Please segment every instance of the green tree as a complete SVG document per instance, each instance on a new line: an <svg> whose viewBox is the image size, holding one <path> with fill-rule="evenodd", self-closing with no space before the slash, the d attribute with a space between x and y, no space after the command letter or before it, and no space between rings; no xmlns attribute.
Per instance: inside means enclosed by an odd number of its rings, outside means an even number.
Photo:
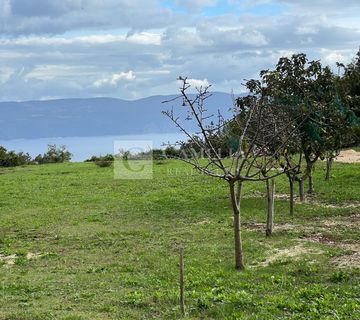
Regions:
<svg viewBox="0 0 360 320"><path fill-rule="evenodd" d="M304 183L308 178L309 184L309 193L314 192L313 171L317 160L324 157L331 152L332 154L339 150L344 132L343 128L347 126L348 120L348 110L341 98L336 81L336 77L328 66L323 67L320 61L309 61L304 53L294 55L290 58L284 57L280 59L274 70L266 70L261 72L261 80L267 88L266 94L271 102L282 112L286 112L288 116L297 122L302 121L304 113L308 115L306 119L299 127L298 140L292 140L288 147L289 162L296 160L298 169L296 173L288 176L291 190L293 190L294 179L299 182L300 198L304 200Z"/></svg>
<svg viewBox="0 0 360 320"><path fill-rule="evenodd" d="M360 74L360 48L357 53L356 57L352 62L345 66L344 64L338 63L339 69L342 68L344 72L338 77L337 82L338 88L343 102L347 107L347 122L351 125L346 127L345 134L342 143L344 147L359 146L360 144Z"/></svg>
<svg viewBox="0 0 360 320"><path fill-rule="evenodd" d="M14 151L9 151L5 148L1 146L0 147L0 166L5 167L12 167L24 165L31 163L31 158L29 154L27 153L21 152L17 153Z"/></svg>
<svg viewBox="0 0 360 320"><path fill-rule="evenodd" d="M72 156L71 152L68 151L65 146L61 145L63 146L58 147L54 144L50 144L49 143L47 152L42 155L40 154L34 159L37 163L41 164L50 163L61 163L70 161Z"/></svg>

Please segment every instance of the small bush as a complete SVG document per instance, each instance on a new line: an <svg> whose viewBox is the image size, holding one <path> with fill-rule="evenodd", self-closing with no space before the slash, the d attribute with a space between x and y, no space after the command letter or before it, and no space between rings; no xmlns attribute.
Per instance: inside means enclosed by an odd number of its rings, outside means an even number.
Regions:
<svg viewBox="0 0 360 320"><path fill-rule="evenodd" d="M95 160L95 164L100 167L110 167L112 165L113 161L105 160L106 159L101 159L96 161Z"/></svg>
<svg viewBox="0 0 360 320"><path fill-rule="evenodd" d="M112 154L108 154L104 156L95 156L95 155L90 158L90 159L84 161L87 162L94 162L97 166L102 167L110 167L112 164L114 160L114 156Z"/></svg>

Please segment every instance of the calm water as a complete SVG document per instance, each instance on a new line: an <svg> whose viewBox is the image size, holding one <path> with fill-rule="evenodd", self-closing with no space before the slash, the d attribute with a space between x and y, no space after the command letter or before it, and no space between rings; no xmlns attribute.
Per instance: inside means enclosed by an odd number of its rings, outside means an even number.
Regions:
<svg viewBox="0 0 360 320"><path fill-rule="evenodd" d="M178 133L170 133L168 134L155 134L133 135L109 136L77 137L52 138L30 139L0 140L0 145L3 146L9 150L28 152L33 157L46 152L48 144L65 145L67 148L73 155L72 161L77 161L75 162L83 161L89 158L93 155L103 155L114 152L114 141L131 140L135 140L134 144L136 147L138 141L152 141L152 148L160 148L165 143L172 143L184 137Z"/></svg>

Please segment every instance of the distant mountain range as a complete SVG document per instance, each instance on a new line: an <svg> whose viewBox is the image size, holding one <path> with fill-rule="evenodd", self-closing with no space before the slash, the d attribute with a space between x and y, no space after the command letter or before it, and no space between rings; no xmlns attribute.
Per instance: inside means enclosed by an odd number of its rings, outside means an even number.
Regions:
<svg viewBox="0 0 360 320"><path fill-rule="evenodd" d="M175 113L185 114L186 108L182 106L182 100L180 99L164 104L163 101L174 99L175 95L167 96L154 96L138 100L130 101L113 98L65 99L42 101L12 102L0 102L0 140L45 138L50 137L95 136L114 135L160 133L170 133L179 131L171 121L160 112L164 110L174 108ZM215 92L206 102L206 107L216 115L218 109L224 114L229 114L229 109L232 105L232 98L230 94Z"/></svg>

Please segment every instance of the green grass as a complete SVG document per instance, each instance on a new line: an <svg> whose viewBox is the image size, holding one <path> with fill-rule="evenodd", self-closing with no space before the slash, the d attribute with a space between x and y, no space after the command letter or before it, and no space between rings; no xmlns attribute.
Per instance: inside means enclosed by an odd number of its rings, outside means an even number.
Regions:
<svg viewBox="0 0 360 320"><path fill-rule="evenodd" d="M351 257L352 252L348 247L360 239L358 229L360 194L360 165L334 164L333 180L324 182L324 165L320 163L315 172L315 195L305 204L296 203L294 217L288 216L288 204L286 200L276 200L276 223L289 225L288 229L280 228L268 239L259 224L265 221L264 183L246 183L242 208L243 234L246 270L241 272L234 270L233 251L232 214L226 185L222 181L194 174L187 165L174 161L154 163L154 180L114 180L112 168L100 168L91 163L73 163L2 169L0 173L0 255L8 257L14 255L14 265L9 265L4 259L0 260L0 319L179 319L178 292L178 245L185 245L186 289L186 319L360 319L360 277L359 266L340 267L334 261ZM300 254L292 256L280 255L269 264L266 260L280 250L302 248ZM287 181L282 177L277 180L277 193L287 193ZM326 227L326 222L332 219L339 222L335 227ZM29 253L42 255L31 259L26 258ZM325 241L308 241L312 237L319 237Z"/></svg>

